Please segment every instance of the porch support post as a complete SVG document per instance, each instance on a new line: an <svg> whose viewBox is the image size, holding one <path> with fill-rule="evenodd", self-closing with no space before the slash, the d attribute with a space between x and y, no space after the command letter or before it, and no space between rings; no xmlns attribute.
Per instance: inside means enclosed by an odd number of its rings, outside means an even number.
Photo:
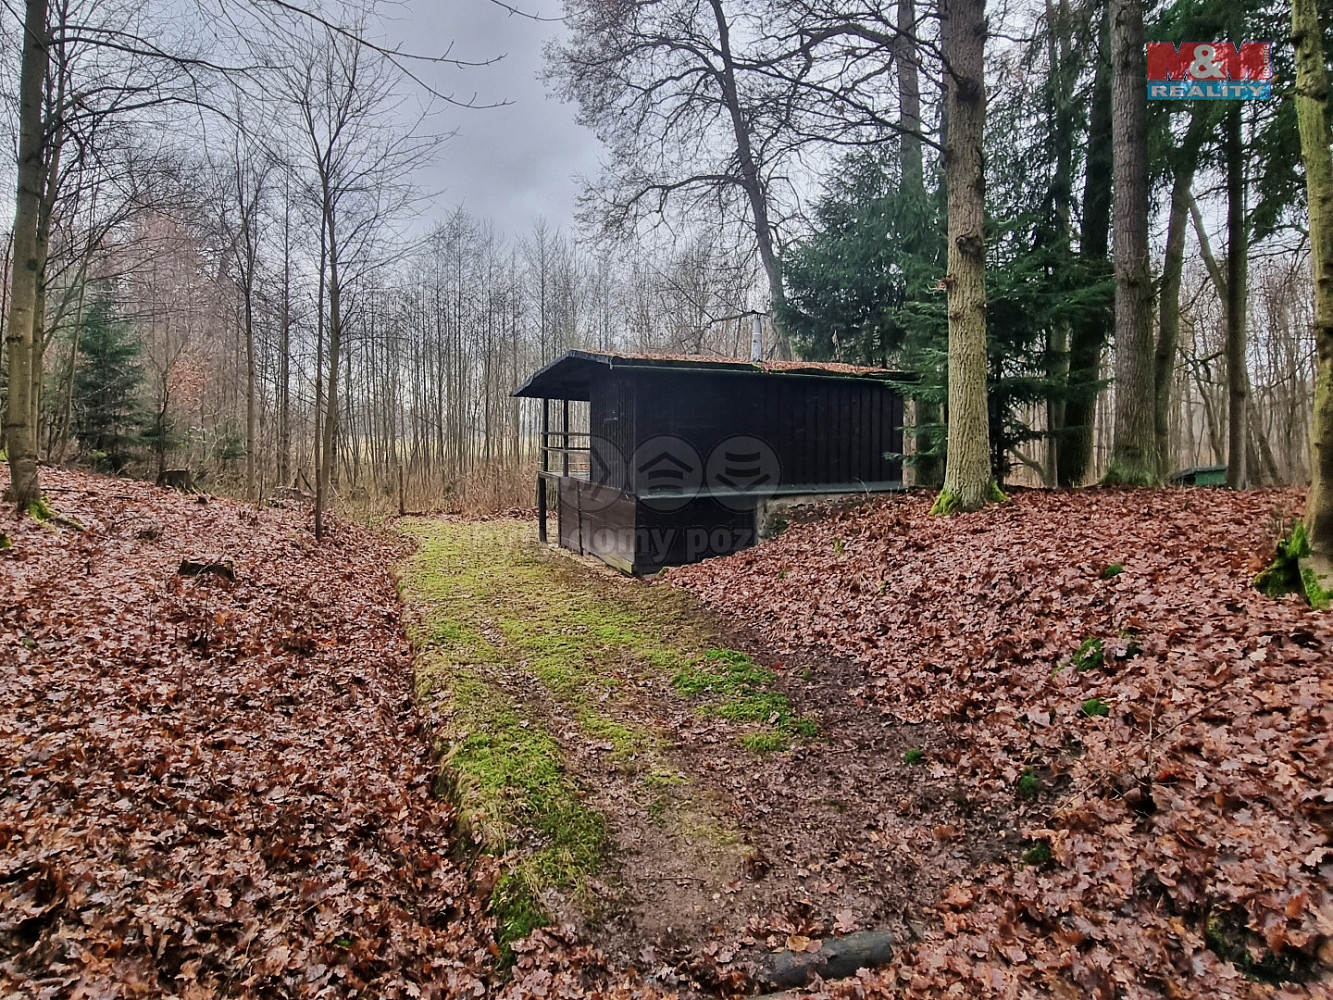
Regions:
<svg viewBox="0 0 1333 1000"><path fill-rule="evenodd" d="M546 474L549 470L548 438L549 434L549 399L542 398L541 427L539 445L540 460L537 481L537 502L539 533L539 541L543 543L547 542L547 483Z"/></svg>
<svg viewBox="0 0 1333 1000"><path fill-rule="evenodd" d="M563 434L562 449L562 475L567 478L570 473L570 461L569 457L570 439L570 401L566 398L562 403L562 428Z"/></svg>

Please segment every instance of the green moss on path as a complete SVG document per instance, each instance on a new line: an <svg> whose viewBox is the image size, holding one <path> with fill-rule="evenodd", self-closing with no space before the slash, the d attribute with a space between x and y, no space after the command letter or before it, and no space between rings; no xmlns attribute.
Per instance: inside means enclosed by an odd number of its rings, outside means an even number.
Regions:
<svg viewBox="0 0 1333 1000"><path fill-rule="evenodd" d="M736 725L736 743L757 752L779 751L814 731L813 723L795 716L784 695L773 689L774 676L739 653L723 649L680 592L600 573L582 562L537 544L532 523L509 521L462 523L421 519L401 521L399 529L417 541L417 550L400 571L400 594L408 607L409 635L417 652L415 686L417 700L438 719L439 791L458 806L461 825L481 850L503 857L506 869L491 895L502 944L516 940L553 917L544 901L554 891L588 911L595 910L591 886L604 875L610 845L607 820L591 803L598 792L579 771L578 761L591 755L613 768L660 824L674 805L680 813L675 829L712 829L712 820L694 817L687 779L672 759L669 723L652 697L675 699L678 710L693 708Z"/></svg>

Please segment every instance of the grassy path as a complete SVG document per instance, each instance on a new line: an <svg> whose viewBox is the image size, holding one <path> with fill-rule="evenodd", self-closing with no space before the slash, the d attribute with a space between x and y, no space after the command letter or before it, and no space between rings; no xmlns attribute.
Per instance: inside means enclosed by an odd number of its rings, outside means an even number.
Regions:
<svg viewBox="0 0 1333 1000"><path fill-rule="evenodd" d="M416 655L416 697L435 716L442 763L439 791L457 804L465 829L479 848L504 857L506 868L491 897L504 943L554 919L603 928L609 921L651 932L675 910L677 924L708 904L755 861L727 801L682 751L692 729L726 730L725 756L744 758L783 751L817 733L813 721L796 716L770 671L723 645L684 593L599 572L571 556L537 545L530 522L465 523L413 519L400 525L419 545L400 575Z"/></svg>

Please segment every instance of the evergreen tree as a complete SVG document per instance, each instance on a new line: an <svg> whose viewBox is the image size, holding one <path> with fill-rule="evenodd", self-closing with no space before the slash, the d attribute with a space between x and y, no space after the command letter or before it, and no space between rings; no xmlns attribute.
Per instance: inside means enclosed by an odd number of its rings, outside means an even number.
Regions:
<svg viewBox="0 0 1333 1000"><path fill-rule="evenodd" d="M910 396L942 404L946 399L947 329L944 293L937 287L944 270L941 211L935 201L915 202L903 194L897 144L887 143L877 151L852 153L841 165L815 209L815 228L808 238L791 246L786 259L786 322L803 357L904 368L919 377L903 389ZM987 360L989 448L993 478L1003 483L1023 445L1049 434L1028 420L1030 410L1089 392L1088 385L1072 384L1050 357L1050 330L1075 324L1108 308L1111 285L1102 271L1069 254L1061 242L1050 240L1044 185L1024 181L1040 175L1039 167L1018 155L994 149L990 157L997 183L990 185L986 277L989 321ZM942 450L941 425L918 428L918 451Z"/></svg>
<svg viewBox="0 0 1333 1000"><path fill-rule="evenodd" d="M139 438L145 421L139 393L144 377L139 362L140 346L129 324L115 313L114 306L107 295L97 295L85 309L79 340L80 361L74 384L73 422L75 432L84 451L101 467L116 472L123 471Z"/></svg>
<svg viewBox="0 0 1333 1000"><path fill-rule="evenodd" d="M906 395L941 407L946 398L947 334L944 294L935 287L945 269L941 204L905 183L900 141L891 139L874 149L849 153L828 181L825 195L815 206L815 229L806 239L790 246L784 264L786 289L779 313L802 357L899 368L917 373L920 378L902 387ZM943 425L929 422L914 428L917 458L943 454Z"/></svg>
<svg viewBox="0 0 1333 1000"><path fill-rule="evenodd" d="M898 145L887 143L877 149L852 153L840 165L815 209L815 229L808 238L793 247L786 265L786 293L779 310L804 358L882 365L899 362L902 351L938 343L945 334L942 296L932 290L943 270L943 242L939 206L932 201L909 198L903 191Z"/></svg>

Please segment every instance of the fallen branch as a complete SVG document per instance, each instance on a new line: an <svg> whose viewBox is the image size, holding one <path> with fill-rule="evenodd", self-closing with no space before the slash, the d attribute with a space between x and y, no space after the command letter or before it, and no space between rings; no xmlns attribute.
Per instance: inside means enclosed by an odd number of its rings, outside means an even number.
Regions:
<svg viewBox="0 0 1333 1000"><path fill-rule="evenodd" d="M880 929L857 932L840 938L827 939L821 948L813 953L785 951L770 955L757 966L755 980L767 988L786 989L805 985L815 974L825 979L847 978L862 968L886 963L892 959L894 941L891 930Z"/></svg>

